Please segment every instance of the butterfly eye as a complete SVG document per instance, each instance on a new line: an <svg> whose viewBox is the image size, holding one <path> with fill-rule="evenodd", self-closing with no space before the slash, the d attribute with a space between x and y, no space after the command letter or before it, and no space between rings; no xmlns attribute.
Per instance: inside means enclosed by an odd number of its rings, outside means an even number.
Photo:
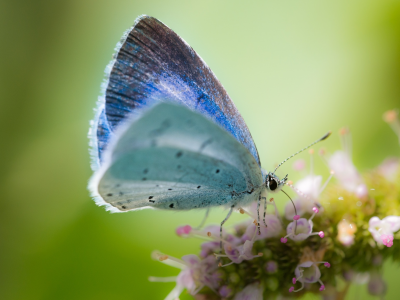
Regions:
<svg viewBox="0 0 400 300"><path fill-rule="evenodd" d="M272 179L269 181L269 187L271 191L273 191L277 189L278 185L278 184L275 179L270 178Z"/></svg>

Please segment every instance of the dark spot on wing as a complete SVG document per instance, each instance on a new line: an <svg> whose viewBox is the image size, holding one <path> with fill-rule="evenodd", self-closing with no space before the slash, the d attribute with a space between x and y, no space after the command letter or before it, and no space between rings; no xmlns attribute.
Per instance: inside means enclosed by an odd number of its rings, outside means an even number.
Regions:
<svg viewBox="0 0 400 300"><path fill-rule="evenodd" d="M122 206L121 205L122 209L126 209L126 206Z"/></svg>
<svg viewBox="0 0 400 300"><path fill-rule="evenodd" d="M146 181L147 179L148 178L144 177L143 176L142 181Z"/></svg>
<svg viewBox="0 0 400 300"><path fill-rule="evenodd" d="M172 202L169 206L170 208L174 208L174 204Z"/></svg>
<svg viewBox="0 0 400 300"><path fill-rule="evenodd" d="M110 197L114 195L112 193L108 193L107 196Z"/></svg>
<svg viewBox="0 0 400 300"><path fill-rule="evenodd" d="M156 202L153 200L149 200L149 202L154 203Z"/></svg>
<svg viewBox="0 0 400 300"><path fill-rule="evenodd" d="M198 189L202 186L198 186L197 189Z"/></svg>
<svg viewBox="0 0 400 300"><path fill-rule="evenodd" d="M143 172L145 174L149 173L148 172L148 169L144 169Z"/></svg>
<svg viewBox="0 0 400 300"><path fill-rule="evenodd" d="M180 151L176 153L176 157L178 158L182 156L183 152L182 154L182 151Z"/></svg>
<svg viewBox="0 0 400 300"><path fill-rule="evenodd" d="M149 199L153 199L155 197L153 196L149 196L148 200Z"/></svg>
<svg viewBox="0 0 400 300"><path fill-rule="evenodd" d="M168 190L172 190L170 187Z"/></svg>
<svg viewBox="0 0 400 300"><path fill-rule="evenodd" d="M181 169L181 165L178 165L177 168L180 169Z"/></svg>
<svg viewBox="0 0 400 300"><path fill-rule="evenodd" d="M216 173L219 173L221 171L218 169L217 168Z"/></svg>

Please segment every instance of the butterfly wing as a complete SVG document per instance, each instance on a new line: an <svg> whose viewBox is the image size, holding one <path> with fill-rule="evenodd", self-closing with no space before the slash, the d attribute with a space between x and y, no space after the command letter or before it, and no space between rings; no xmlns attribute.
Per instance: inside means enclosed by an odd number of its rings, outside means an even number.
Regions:
<svg viewBox="0 0 400 300"><path fill-rule="evenodd" d="M231 134L249 150L260 166L260 161L255 144L243 119L221 84L206 64L189 45L174 32L158 20L148 16L141 16L136 21L134 26L126 32L121 41L117 46L115 58L111 63L106 71L108 78L104 86L106 96L100 100L99 113L94 125L93 136L96 160L102 161L102 153L114 131L127 117L137 117L141 115L144 109L166 100L181 104L210 118Z"/></svg>
<svg viewBox="0 0 400 300"><path fill-rule="evenodd" d="M186 107L165 102L157 105L147 111L140 117L128 123L117 131L115 140L105 152L104 162L93 178L90 186L93 194L97 199L99 204L108 206L110 210L119 211L125 211L149 207L180 210L238 203L249 199L254 200L255 192L263 183L260 167L250 152L230 134L210 120Z"/></svg>

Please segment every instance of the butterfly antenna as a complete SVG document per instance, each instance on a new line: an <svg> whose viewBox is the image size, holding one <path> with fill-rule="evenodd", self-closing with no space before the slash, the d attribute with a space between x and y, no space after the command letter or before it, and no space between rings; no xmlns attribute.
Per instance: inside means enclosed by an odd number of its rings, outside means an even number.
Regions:
<svg viewBox="0 0 400 300"><path fill-rule="evenodd" d="M324 135L324 136L312 143L306 147L290 156L280 163L275 169L273 173L275 173L278 168L284 163L291 158L295 156L305 150L309 148L317 143L326 139L331 135L331 132L329 132Z"/></svg>

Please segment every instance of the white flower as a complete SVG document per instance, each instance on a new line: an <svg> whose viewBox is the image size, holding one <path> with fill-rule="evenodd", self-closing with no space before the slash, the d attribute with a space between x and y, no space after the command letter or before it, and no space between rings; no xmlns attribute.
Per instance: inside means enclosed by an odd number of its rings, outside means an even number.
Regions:
<svg viewBox="0 0 400 300"><path fill-rule="evenodd" d="M397 175L400 171L400 159L393 157L384 160L380 166L378 167L378 171L389 181L394 182L396 179Z"/></svg>
<svg viewBox="0 0 400 300"><path fill-rule="evenodd" d="M299 214L293 217L294 221L290 223L287 227L287 234L285 237L281 238L281 243L286 243L288 237L293 240L296 241L301 241L307 239L309 236L314 235L319 235L322 239L325 235L323 231L316 232L312 232L313 228L313 224L312 220L316 214L320 210L316 207L314 207L313 210L314 212L310 219L300 218Z"/></svg>
<svg viewBox="0 0 400 300"><path fill-rule="evenodd" d="M298 198L294 200L294 205L296 206L297 214L301 216L302 215L307 212L312 213L312 209L315 205L318 200L321 190L322 176L309 175L304 178L300 180L294 185L294 189L298 194ZM292 203L289 201L285 207L285 216L289 221L296 214Z"/></svg>
<svg viewBox="0 0 400 300"><path fill-rule="evenodd" d="M393 234L400 229L400 216L387 216L381 220L376 216L369 219L369 229L375 241L379 244L383 244L389 247L391 247L393 243Z"/></svg>
<svg viewBox="0 0 400 300"><path fill-rule="evenodd" d="M354 242L354 234L357 230L357 228L355 224L343 219L343 220L339 222L337 226L338 228L338 238L341 243L346 246L351 246Z"/></svg>
<svg viewBox="0 0 400 300"><path fill-rule="evenodd" d="M177 299L184 289L187 289L190 294L195 295L205 286L215 289L218 285L218 278L215 278L215 270L218 268L215 262L215 258L213 256L209 256L202 260L201 261L197 255L188 255L184 256L180 259L171 256L156 252L154 252L153 257L168 265L181 269L181 272L175 277L168 277L164 278L150 277L149 280L155 282L167 282L176 281L176 286L167 296L164 300L173 300Z"/></svg>
<svg viewBox="0 0 400 300"><path fill-rule="evenodd" d="M351 159L349 154L343 151L336 151L328 160L329 167L333 170L336 177L342 186L348 191L356 194L358 198L363 198L368 195L368 191L366 186L363 182L361 177L353 163Z"/></svg>
<svg viewBox="0 0 400 300"><path fill-rule="evenodd" d="M235 295L234 300L262 300L263 298L263 292L264 290L262 285L257 283L253 283L249 285L248 285L240 292Z"/></svg>
<svg viewBox="0 0 400 300"><path fill-rule="evenodd" d="M296 267L295 272L295 276L297 276L292 279L292 284L296 284L296 282L300 282L301 283L301 287L300 288L296 290L292 286L289 290L289 292L297 292L303 289L304 287L304 283L312 283L319 282L321 286L319 291L323 291L325 289L325 285L323 283L320 279L321 275L321 273L319 269L318 264L323 263L327 268L331 267L329 263L324 261L318 262L307 261L305 262L300 264Z"/></svg>

